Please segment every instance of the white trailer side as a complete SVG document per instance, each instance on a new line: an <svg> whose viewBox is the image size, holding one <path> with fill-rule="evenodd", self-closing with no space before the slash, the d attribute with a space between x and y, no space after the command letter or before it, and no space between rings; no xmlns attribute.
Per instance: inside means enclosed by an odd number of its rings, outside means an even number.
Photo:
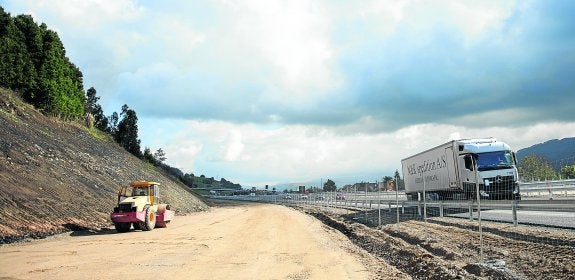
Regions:
<svg viewBox="0 0 575 280"><path fill-rule="evenodd" d="M406 193L423 192L424 186L424 182L426 191L446 191L456 189L461 184L458 184L457 168L454 151L454 141L449 142L428 150L402 160L402 169L405 183Z"/></svg>

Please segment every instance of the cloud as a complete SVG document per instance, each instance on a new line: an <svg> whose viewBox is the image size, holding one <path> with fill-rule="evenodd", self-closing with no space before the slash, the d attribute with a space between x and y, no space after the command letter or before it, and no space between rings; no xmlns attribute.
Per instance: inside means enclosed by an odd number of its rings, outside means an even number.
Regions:
<svg viewBox="0 0 575 280"><path fill-rule="evenodd" d="M230 130L227 146L224 153L223 159L230 162L239 160L241 156L245 146L242 142L242 135L240 131L238 130L232 130L231 132Z"/></svg>
<svg viewBox="0 0 575 280"><path fill-rule="evenodd" d="M453 2L443 1L446 8L434 1L432 10L428 6L404 5L389 8L394 12L391 20L382 20L394 27L385 29L383 36L374 36L369 27L366 32L356 32L371 23L378 23L376 16L392 14L389 10L373 15L373 20L368 16L360 21L342 22L351 34L340 35L342 42L354 38L339 58L348 86L344 91L354 93L355 101L350 105L352 114L360 118L368 111L371 117L387 124L383 129L395 129L407 125L430 122L456 124L462 115L483 114L511 109L521 113L509 119L502 118L491 119L490 123L497 122L501 125L510 126L526 124L535 121L572 120L573 116L566 107L575 100L572 90L575 82L565 77L575 71L573 57L569 55L572 45L561 43L567 38L573 38L573 31L562 27L569 24L568 16L558 17L554 13L569 7L546 8L539 11L538 7L507 5L495 9L492 2L488 8L476 7L453 7ZM543 30L539 27L531 29L533 22L553 21L558 29L565 30L559 35L548 38L554 30ZM478 11L474 16L469 15L469 10Z"/></svg>
<svg viewBox="0 0 575 280"><path fill-rule="evenodd" d="M374 181L401 169L401 159L454 139L494 137L507 143L516 150L553 138L571 137L575 127L575 123L547 123L531 126L524 126L511 129L503 127L475 128L458 125L423 124L404 127L396 131L371 133L340 134L337 128L318 126L288 125L263 127L253 124L239 124L217 121L189 121L177 120L171 122L178 130L167 129L173 132L158 139L157 147L167 147L168 161L186 172L193 172L197 175L224 176L228 180L240 182L245 185L260 184L273 184L285 182L313 182L328 178L335 180L339 184L361 181ZM150 139L148 135L144 134L142 139Z"/></svg>
<svg viewBox="0 0 575 280"><path fill-rule="evenodd" d="M373 179L398 169L401 158L455 138L495 136L519 149L548 139L572 136L574 117L572 106L575 102L575 70L573 14L575 1L358 1L354 2L261 0L235 1L46 1L7 1L1 4L12 14L28 13L59 33L71 59L84 73L85 87L95 86L107 115L126 104L138 112L143 146L165 149L169 162L185 171L212 176L221 175L244 182L302 181L329 177Z"/></svg>
<svg viewBox="0 0 575 280"><path fill-rule="evenodd" d="M210 1L199 3L181 3L174 1L148 3L124 0L120 1L34 1L8 4L30 12L63 33L66 45L84 72L88 86L96 86L107 111L125 104L158 117L262 123L309 124L334 126L351 125L366 119L378 126L367 126L364 131L398 129L404 126L432 122L459 125L463 116L496 116L499 111L514 111L513 117L505 119L492 118L483 124L496 123L510 127L535 121L570 121L573 117L568 105L575 101L574 86L575 58L570 54L575 36L571 22L573 5L570 1L544 2L487 1L475 2L443 1L363 1L359 3L336 3L325 1Z"/></svg>
<svg viewBox="0 0 575 280"><path fill-rule="evenodd" d="M23 13L32 15L38 20L54 21L58 23L67 23L74 24L74 28L69 28L66 26L62 26L62 32L73 30L93 31L119 24L140 19L144 13L144 9L138 6L131 0L100 1L94 0L64 0L60 1L40 0L27 0L16 3L13 1L6 1L9 6L13 6L20 7L24 9Z"/></svg>

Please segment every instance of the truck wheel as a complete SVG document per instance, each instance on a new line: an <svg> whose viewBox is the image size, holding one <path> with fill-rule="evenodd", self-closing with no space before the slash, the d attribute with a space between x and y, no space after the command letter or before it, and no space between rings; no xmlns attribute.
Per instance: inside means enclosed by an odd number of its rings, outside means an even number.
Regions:
<svg viewBox="0 0 575 280"><path fill-rule="evenodd" d="M123 223L117 222L119 223L114 223L115 227L115 228L119 233L128 232L130 230L131 224L132 223Z"/></svg>
<svg viewBox="0 0 575 280"><path fill-rule="evenodd" d="M156 221L156 214L154 210L148 205L147 204L144 208L145 216L145 220L144 222L140 222L140 228L145 231L150 231L154 229Z"/></svg>

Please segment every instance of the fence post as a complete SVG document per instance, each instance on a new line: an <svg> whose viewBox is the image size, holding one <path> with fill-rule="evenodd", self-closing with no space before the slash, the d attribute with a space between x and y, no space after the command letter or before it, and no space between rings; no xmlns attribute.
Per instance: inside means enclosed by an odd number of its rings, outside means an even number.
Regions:
<svg viewBox="0 0 575 280"><path fill-rule="evenodd" d="M514 200L512 202L512 209L513 223L514 227L516 227L518 226L517 211L517 202L518 201Z"/></svg>
<svg viewBox="0 0 575 280"><path fill-rule="evenodd" d="M381 227L381 188L380 188L378 183L376 180L376 185L378 189L378 226Z"/></svg>
<svg viewBox="0 0 575 280"><path fill-rule="evenodd" d="M470 200L469 205L469 219L472 220L473 220L473 200Z"/></svg>

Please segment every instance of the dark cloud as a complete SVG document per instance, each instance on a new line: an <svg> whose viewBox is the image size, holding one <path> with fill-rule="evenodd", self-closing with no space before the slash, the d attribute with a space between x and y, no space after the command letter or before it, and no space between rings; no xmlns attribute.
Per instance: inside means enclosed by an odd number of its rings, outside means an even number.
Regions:
<svg viewBox="0 0 575 280"><path fill-rule="evenodd" d="M344 53L340 60L341 66L345 71L349 87L345 89L356 97L349 114L360 116L367 112L378 117L389 129L421 123L459 123L458 118L468 115L489 113L504 110L516 110L526 113L522 118L498 118L488 125L514 126L528 123L558 120L571 121L575 119L575 115L570 108L575 104L575 25L573 20L575 11L573 1L538 3L538 7L529 7L514 13L501 29L492 30L476 42L467 42L462 32L452 27L439 25L422 34L416 29L401 25L391 36L379 41L375 38L363 38L367 41ZM473 127L479 127L486 124L468 124Z"/></svg>
<svg viewBox="0 0 575 280"><path fill-rule="evenodd" d="M154 116L193 119L215 119L233 122L307 124L346 126L368 116L376 126L365 129L374 130L391 130L410 125L428 123L461 124L462 119L481 114L483 122L463 124L473 127L497 125L510 127L546 121L571 121L575 119L570 106L575 103L575 29L574 19L575 1L542 1L517 4L507 18L476 35L470 35L462 28L448 21L434 18L430 26L415 25L408 21L399 23L388 33L382 33L374 19L349 16L335 22L331 35L337 49L341 49L334 58L341 81L341 85L304 104L297 104L289 89L282 88L278 75L261 54L241 44L236 48L225 48L211 44L201 45L196 49L191 69L171 68L131 75L121 81L123 88L118 95ZM271 97L270 88L279 88L281 97ZM193 25L201 30L209 18ZM215 56L214 49L228 50L235 49L233 53L220 52ZM511 117L499 117L498 112L514 113ZM229 42L222 38L214 42L221 45ZM317 93L312 89L305 89L311 97ZM142 92L158 92L146 96Z"/></svg>

